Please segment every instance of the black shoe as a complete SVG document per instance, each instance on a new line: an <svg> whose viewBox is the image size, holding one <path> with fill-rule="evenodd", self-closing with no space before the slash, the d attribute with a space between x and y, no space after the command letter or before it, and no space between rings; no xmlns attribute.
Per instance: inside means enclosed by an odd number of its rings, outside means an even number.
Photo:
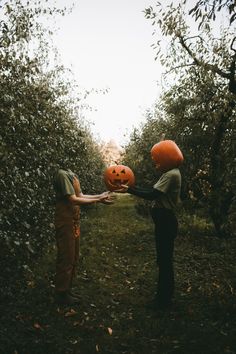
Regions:
<svg viewBox="0 0 236 354"><path fill-rule="evenodd" d="M70 295L69 293L65 292L57 292L55 296L55 302L60 305L77 305L79 303L79 299Z"/></svg>

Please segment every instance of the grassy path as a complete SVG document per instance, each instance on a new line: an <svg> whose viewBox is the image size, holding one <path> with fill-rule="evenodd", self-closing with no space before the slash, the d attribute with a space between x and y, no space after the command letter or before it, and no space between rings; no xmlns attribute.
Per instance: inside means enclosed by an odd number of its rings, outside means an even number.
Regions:
<svg viewBox="0 0 236 354"><path fill-rule="evenodd" d="M55 251L51 252L36 268L37 274L29 280L27 293L17 295L15 301L10 303L3 316L2 323L5 327L4 338L1 338L0 354L57 354L91 354L95 353L158 354L176 353L187 354L236 353L236 276L235 256L236 240L221 241L215 238L180 235L176 242L175 260L176 278L176 304L172 312L164 313L154 313L145 309L145 303L153 297L157 274L153 233L153 226L149 219L140 217L135 211L132 197L120 195L115 205L109 206L100 205L90 210L82 225L81 252L79 270L75 286L79 289L81 296L81 306L70 308L58 308L53 301L53 290L51 286L53 277Z"/></svg>

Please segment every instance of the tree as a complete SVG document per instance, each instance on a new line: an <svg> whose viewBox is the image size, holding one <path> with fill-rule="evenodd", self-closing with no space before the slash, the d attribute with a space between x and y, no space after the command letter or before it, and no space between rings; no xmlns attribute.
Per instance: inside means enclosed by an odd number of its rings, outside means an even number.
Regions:
<svg viewBox="0 0 236 354"><path fill-rule="evenodd" d="M101 189L102 185L101 171L104 166L98 145L94 140L89 128L85 123L79 109L83 103L81 99L82 93L76 98L73 94L73 83L64 68L56 62L52 63L49 55L51 46L49 38L50 31L44 28L40 21L42 13L53 16L57 13L64 13L63 10L52 9L43 7L43 2L38 1L25 3L21 0L13 1L8 0L3 7L4 14L0 30L0 142L1 176L0 184L1 194L1 236L0 240L1 256L1 267L5 270L2 274L3 279L14 272L29 270L37 258L41 256L53 237L53 199L52 180L56 168L62 164L79 172L84 190L88 192Z"/></svg>
<svg viewBox="0 0 236 354"><path fill-rule="evenodd" d="M169 117L172 117L175 134L181 139L183 148L185 152L184 174L186 181L185 191L191 192L192 197L206 207L211 218L214 224L218 235L222 237L230 234L228 227L228 218L230 209L234 199L235 191L234 179L235 169L233 158L235 151L235 111L233 108L230 113L228 106L232 99L219 80L213 79L209 80L209 77L204 71L200 76L198 71L198 76L186 77L171 90L166 94L164 98L166 113Z"/></svg>
<svg viewBox="0 0 236 354"><path fill-rule="evenodd" d="M236 5L234 0L212 0L211 2L208 0L198 0L195 5L189 12L189 14L191 14L195 17L195 21L199 21L199 28L204 24L206 20L211 20L215 21L218 13L226 9L229 15L229 22L230 24L234 22L236 18L236 12L235 14Z"/></svg>
<svg viewBox="0 0 236 354"><path fill-rule="evenodd" d="M214 0L212 7L204 0L200 1L188 12L195 14L196 19L202 18L201 27L198 29L202 31L196 34L191 33L191 28L187 23L187 15L181 2L172 3L164 9L161 3L157 4L155 12L151 6L145 10L145 15L147 19L151 19L153 25L157 31L159 30L162 36L167 37L171 37L170 45L171 51L179 45L183 51L175 58L171 61L171 70L175 70L178 61L178 68L189 67L193 65L201 67L218 75L228 83L229 91L236 94L236 74L235 70L236 54L236 41L234 23L223 31L220 39L214 36L213 27L210 26L210 19L215 17L211 14L220 9L224 6L228 6L231 12L235 10L235 5L230 0L223 4L221 1ZM158 40L154 47L157 51L157 56L159 56L164 65L165 59L160 53L161 49L160 45L162 41ZM210 8L210 12L203 15L200 9L204 4L206 12ZM212 39L212 44L209 48L209 38ZM235 19L235 12L232 17ZM187 0L183 4L188 4ZM219 2L218 8L215 7Z"/></svg>
<svg viewBox="0 0 236 354"><path fill-rule="evenodd" d="M208 103L201 94L197 100L188 101L188 98L195 96L193 90L197 88L192 79L186 99L178 92L180 86L176 83L174 88L178 93L172 91L171 98L175 97L180 111L175 111L175 116L179 117L183 110L179 103L187 100L188 113L199 112L195 116L203 125L204 129L211 127L210 148L205 147L204 153L208 158L207 176L203 177L210 182L209 212L216 227L218 235L223 236L228 232L225 228L225 217L234 199L235 193L235 186L231 178L228 188L232 191L223 197L225 174L225 164L232 156L228 159L226 155L228 143L226 139L230 139L234 136L235 120L235 96L236 90L235 63L236 57L234 23L234 16L226 28L220 30L212 25L211 20L214 16L206 12L205 17L199 8L206 4L205 11L210 10L210 4L203 1L198 1L193 9L188 8L189 1L172 3L164 8L163 4L157 3L156 11L151 7L145 10L146 18L152 19L158 39L154 47L161 62L167 69L164 80L174 83L179 82L183 83L182 78L187 77L195 70L195 79L206 77L209 81L208 84L202 79L205 88L204 93L207 87L212 89L212 94L208 89ZM223 2L213 1L212 14L216 11L231 5L231 1ZM196 128L195 120L188 122L187 126L182 128L189 132L195 148L193 132ZM202 21L197 31L189 23L189 14L195 14L197 22L201 17ZM161 45L160 35L169 39L169 45L165 51ZM230 162L227 166L230 170L229 176L233 177L231 171L235 170ZM235 9L232 5L229 9L232 14ZM174 105L169 100L170 108ZM171 82L171 74L175 74ZM233 152L235 147L233 142ZM195 160L191 163L195 165Z"/></svg>
<svg viewBox="0 0 236 354"><path fill-rule="evenodd" d="M134 169L138 184L153 185L155 173L150 157L151 146L163 138L175 140L183 152L185 160L181 168L183 175L183 184L182 197L185 206L189 211L204 210L204 214L212 219L217 233L220 237L228 236L234 233L234 228L231 221L235 192L235 184L234 177L236 172L234 158L236 150L235 137L235 109L228 115L228 103L231 99L231 95L223 83L211 73L207 73L203 70L199 71L192 67L188 75L184 76L181 80L164 93L156 105L154 112L147 115L146 121L139 130L135 129L131 137L131 141L126 150L126 162ZM143 210L143 203L138 203L138 210Z"/></svg>

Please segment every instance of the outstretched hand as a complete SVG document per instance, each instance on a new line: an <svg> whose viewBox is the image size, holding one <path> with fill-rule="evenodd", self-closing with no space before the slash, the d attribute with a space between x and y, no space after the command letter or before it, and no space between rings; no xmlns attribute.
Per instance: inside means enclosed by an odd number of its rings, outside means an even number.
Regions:
<svg viewBox="0 0 236 354"><path fill-rule="evenodd" d="M103 199L109 197L111 193L110 191L106 191L104 192L99 195L101 199Z"/></svg>
<svg viewBox="0 0 236 354"><path fill-rule="evenodd" d="M102 193L100 198L100 202L104 204L113 204L115 199L116 199L116 196L111 192L106 192Z"/></svg>

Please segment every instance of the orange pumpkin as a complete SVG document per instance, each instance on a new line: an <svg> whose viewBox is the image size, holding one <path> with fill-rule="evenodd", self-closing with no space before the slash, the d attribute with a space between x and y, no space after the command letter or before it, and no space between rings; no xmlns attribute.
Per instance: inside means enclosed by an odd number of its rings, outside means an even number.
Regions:
<svg viewBox="0 0 236 354"><path fill-rule="evenodd" d="M151 153L152 158L155 162L155 163L159 165L160 170L165 171L175 168L180 166L184 159L181 151L175 142L171 140L164 140L152 146Z"/></svg>
<svg viewBox="0 0 236 354"><path fill-rule="evenodd" d="M126 185L130 186L134 185L135 181L135 177L134 174L130 168L124 165L112 165L107 168L104 173L104 181L108 190L112 191L116 190L120 188L122 184L126 184Z"/></svg>

